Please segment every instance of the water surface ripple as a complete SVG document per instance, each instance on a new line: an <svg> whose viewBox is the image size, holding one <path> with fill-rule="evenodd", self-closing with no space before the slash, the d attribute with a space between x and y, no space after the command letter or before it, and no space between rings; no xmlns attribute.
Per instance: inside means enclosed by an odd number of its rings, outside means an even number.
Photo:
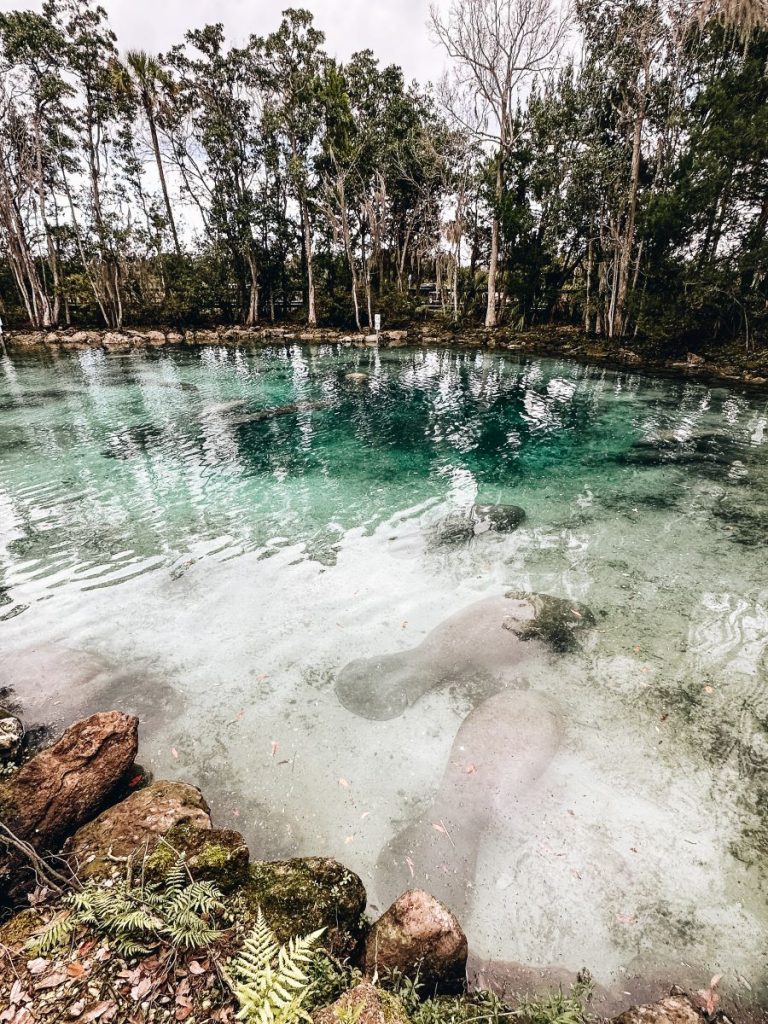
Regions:
<svg viewBox="0 0 768 1024"><path fill-rule="evenodd" d="M255 856L334 854L362 874L375 908L411 883L430 888L462 911L478 971L525 981L566 978L585 965L607 991L633 993L654 977L703 985L718 972L732 995L765 1001L768 936L768 679L768 401L763 394L546 359L524 359L478 351L344 349L289 346L262 350L209 349L141 354L13 355L0 362L0 678L29 719L57 723L109 705L136 712L142 721L142 757L157 774L202 785L220 823L243 830ZM547 594L590 609L596 621L568 651L512 637L509 662L494 663L492 618L508 591ZM474 505L519 505L527 516L516 530L461 531Z"/></svg>

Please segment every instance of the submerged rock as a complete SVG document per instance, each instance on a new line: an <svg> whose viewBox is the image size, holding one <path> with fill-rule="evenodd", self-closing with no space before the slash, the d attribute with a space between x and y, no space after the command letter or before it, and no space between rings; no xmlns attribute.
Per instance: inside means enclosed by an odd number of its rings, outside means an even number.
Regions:
<svg viewBox="0 0 768 1024"><path fill-rule="evenodd" d="M444 518L433 530L433 537L438 544L460 544L487 532L510 533L515 531L526 518L525 510L518 506L505 504L476 504L467 512L452 513Z"/></svg>
<svg viewBox="0 0 768 1024"><path fill-rule="evenodd" d="M317 1011L312 1016L313 1024L337 1024L341 1021L353 1021L357 1024L407 1024L408 1018L402 1005L397 998L368 982L363 982L343 994L336 1002Z"/></svg>
<svg viewBox="0 0 768 1024"><path fill-rule="evenodd" d="M401 895L373 926L366 937L362 956L363 968L367 976L378 975L383 978L395 971L410 978L418 978L429 990L452 991L460 990L465 982L468 942L459 922L450 910L424 890L409 890Z"/></svg>
<svg viewBox="0 0 768 1024"><path fill-rule="evenodd" d="M326 929L321 940L326 947L338 955L346 955L353 949L361 933L363 914L367 900L365 889L359 877L335 860L329 858L311 857L272 862L254 862L250 867L250 878L242 893L254 914L259 906L279 941L284 942L293 936L322 928Z"/></svg>
<svg viewBox="0 0 768 1024"><path fill-rule="evenodd" d="M359 384L363 384L367 382L369 378L367 373L361 372L350 372L345 375L345 380L352 383Z"/></svg>
<svg viewBox="0 0 768 1024"><path fill-rule="evenodd" d="M229 421L235 425L240 425L274 419L283 416L300 414L305 412L321 410L329 408L333 403L329 400L317 400L289 404L282 406L259 410L252 413L245 413L231 417Z"/></svg>
<svg viewBox="0 0 768 1024"><path fill-rule="evenodd" d="M636 1006L629 1009L613 1019L611 1024L702 1024L704 1017L688 995L672 995L655 1003Z"/></svg>
<svg viewBox="0 0 768 1024"><path fill-rule="evenodd" d="M82 880L100 879L114 874L125 875L127 858L150 854L155 848L160 838L178 825L193 825L197 830L210 829L211 824L208 805L197 788L182 782L158 781L132 794L124 800L106 810L95 819L79 829L67 846L67 859Z"/></svg>

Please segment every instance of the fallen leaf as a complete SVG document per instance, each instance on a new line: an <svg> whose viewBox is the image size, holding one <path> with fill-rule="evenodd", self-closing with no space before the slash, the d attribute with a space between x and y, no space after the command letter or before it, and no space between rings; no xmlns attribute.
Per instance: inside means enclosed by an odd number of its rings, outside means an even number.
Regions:
<svg viewBox="0 0 768 1024"><path fill-rule="evenodd" d="M79 1000L69 1006L68 1012L68 1016L73 1019L77 1018L83 1013L85 1006L85 1000Z"/></svg>
<svg viewBox="0 0 768 1024"><path fill-rule="evenodd" d="M135 1002L139 1002L149 993L153 986L153 983L151 977L144 977L135 985L131 989L130 995L132 1000Z"/></svg>
<svg viewBox="0 0 768 1024"><path fill-rule="evenodd" d="M196 960L192 960L188 966L189 972L194 975L200 975L205 973L206 969Z"/></svg>
<svg viewBox="0 0 768 1024"><path fill-rule="evenodd" d="M17 1004L23 1001L28 1001L29 997L25 991L20 980L16 979L12 985L9 998L12 1004Z"/></svg>
<svg viewBox="0 0 768 1024"><path fill-rule="evenodd" d="M83 965L78 961L73 961L66 965L66 971L69 976L73 978L80 978L85 977L86 971Z"/></svg>
<svg viewBox="0 0 768 1024"><path fill-rule="evenodd" d="M178 752L175 747L171 747L171 753L174 759L178 759L179 755Z"/></svg>
<svg viewBox="0 0 768 1024"><path fill-rule="evenodd" d="M98 1019L111 1011L113 1015L117 1008L116 1003L111 1000L103 1000L89 1007L84 1014L84 1021L89 1022Z"/></svg>
<svg viewBox="0 0 768 1024"><path fill-rule="evenodd" d="M175 1019L178 1021L183 1021L187 1019L190 1015L192 1011L192 1007L181 1007L177 1007L175 1014Z"/></svg>
<svg viewBox="0 0 768 1024"><path fill-rule="evenodd" d="M271 746L271 756L274 758L279 748L279 743L276 741L272 741Z"/></svg>
<svg viewBox="0 0 768 1024"><path fill-rule="evenodd" d="M708 694L713 694L714 692L714 687L708 685L704 687L704 692Z"/></svg>
<svg viewBox="0 0 768 1024"><path fill-rule="evenodd" d="M68 981L69 977L66 972L60 971L62 972L55 972L36 984L35 989L39 991L50 988L54 988Z"/></svg>
<svg viewBox="0 0 768 1024"><path fill-rule="evenodd" d="M37 975L45 971L49 965L49 960L39 957L27 962L27 968L31 975Z"/></svg>

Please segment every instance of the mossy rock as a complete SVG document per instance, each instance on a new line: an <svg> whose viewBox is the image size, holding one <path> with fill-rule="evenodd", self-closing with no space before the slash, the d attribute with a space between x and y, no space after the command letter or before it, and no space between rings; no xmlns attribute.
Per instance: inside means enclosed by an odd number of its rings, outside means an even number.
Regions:
<svg viewBox="0 0 768 1024"><path fill-rule="evenodd" d="M28 908L19 912L0 926L0 946L15 947L23 946L30 938L34 932L44 924L44 919L38 911L32 908Z"/></svg>
<svg viewBox="0 0 768 1024"><path fill-rule="evenodd" d="M160 881L176 863L182 854L192 876L197 881L213 882L221 891L227 893L249 882L249 852L242 835L236 831L225 829L204 829L181 823L169 830L160 841L144 863L145 878L151 881Z"/></svg>
<svg viewBox="0 0 768 1024"><path fill-rule="evenodd" d="M334 954L344 956L353 950L361 934L363 915L367 899L364 885L358 876L333 859L315 857L273 862L255 862L250 867L250 880L242 892L248 909L255 915L259 907L280 942L285 942L293 936L302 935L321 928L326 929L321 942Z"/></svg>
<svg viewBox="0 0 768 1024"><path fill-rule="evenodd" d="M397 996L365 981L344 993L332 1004L316 1011L312 1016L313 1024L338 1024L342 1021L353 1021L357 1024L407 1024L408 1016L403 1005Z"/></svg>

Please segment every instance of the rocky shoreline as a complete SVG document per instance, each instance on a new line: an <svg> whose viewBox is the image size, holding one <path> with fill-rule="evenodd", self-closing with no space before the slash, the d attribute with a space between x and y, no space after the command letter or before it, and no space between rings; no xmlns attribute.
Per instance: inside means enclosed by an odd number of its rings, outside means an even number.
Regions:
<svg viewBox="0 0 768 1024"><path fill-rule="evenodd" d="M519 332L503 327L489 330L478 328L452 329L433 322L413 324L406 329L382 331L378 334L352 333L330 328L307 329L297 325L269 326L254 328L232 327L173 329L127 329L120 332L100 329L41 331L12 331L4 336L8 350L38 350L61 351L99 349L119 353L157 348L188 346L259 346L285 343L349 345L359 347L448 346L508 351L524 354L563 357L614 367L684 375L695 379L722 381L760 387L768 386L768 351L746 352L740 347L703 349L672 358L661 358L640 345L616 344L589 337L576 328L551 326Z"/></svg>
<svg viewBox="0 0 768 1024"><path fill-rule="evenodd" d="M365 917L367 897L361 878L333 859L311 857L280 861L253 861L240 833L215 827L202 792L185 782L151 781L137 765L139 720L120 711L98 713L71 725L53 745L24 758L21 722L11 714L0 716L3 735L12 737L0 751L0 896L0 983L0 1020L6 1024L51 1024L62 1021L187 1021L191 1024L252 1018L238 1014L227 965L261 915L280 944L321 929L327 977L315 992L312 1024L457 1024L515 1018L527 1024L576 1024L596 1018L578 1000L590 990L588 979L579 978L570 997L561 993L547 1003L510 1005L467 984L468 940L451 910L423 890L407 890L373 923ZM126 951L125 933L100 930L94 917L73 917L94 893L116 906L125 894L152 893L182 864L188 888L201 883L214 897L206 922L216 924L203 948L175 946L158 938L140 951ZM713 981L708 990L692 995L676 990L656 1003L630 1008L614 1019L614 1024L697 1024L724 1020ZM41 936L55 935L57 928L67 940L40 948Z"/></svg>

